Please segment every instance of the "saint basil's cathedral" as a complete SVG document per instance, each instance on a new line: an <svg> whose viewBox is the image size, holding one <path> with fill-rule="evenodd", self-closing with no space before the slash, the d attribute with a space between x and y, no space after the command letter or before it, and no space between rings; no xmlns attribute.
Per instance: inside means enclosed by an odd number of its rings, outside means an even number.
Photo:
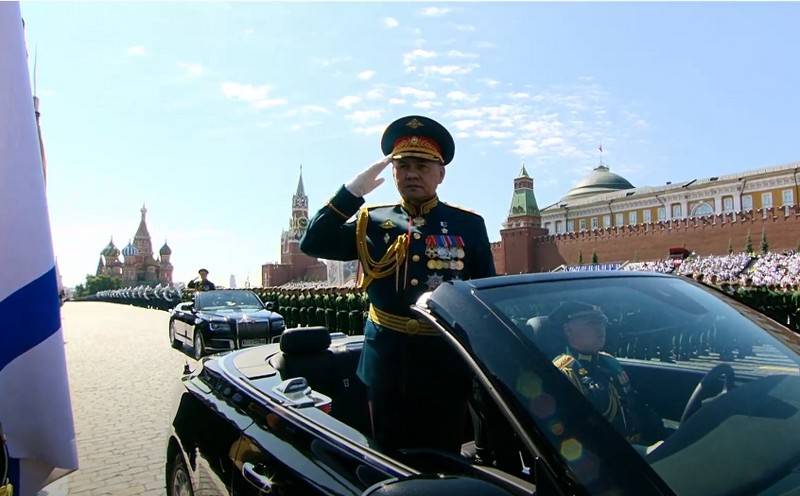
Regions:
<svg viewBox="0 0 800 496"><path fill-rule="evenodd" d="M104 275L121 278L123 285L167 285L172 284L173 265L169 262L172 252L166 241L163 246L159 249L158 258L154 258L151 238L146 223L146 218L147 209L143 206L141 210L141 220L132 242L130 241L121 251L114 245L113 238L101 252L101 256L97 267L96 276ZM123 259L119 260L121 254Z"/></svg>

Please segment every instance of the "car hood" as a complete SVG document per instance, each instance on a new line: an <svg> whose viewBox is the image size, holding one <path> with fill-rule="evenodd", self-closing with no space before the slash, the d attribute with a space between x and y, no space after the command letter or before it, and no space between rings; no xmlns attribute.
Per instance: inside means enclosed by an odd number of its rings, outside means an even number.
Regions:
<svg viewBox="0 0 800 496"><path fill-rule="evenodd" d="M260 322L283 318L279 314L263 309L253 310L231 309L224 309L222 310L216 310L212 312L206 311L198 312L198 316L207 320L218 319L242 321L249 320Z"/></svg>

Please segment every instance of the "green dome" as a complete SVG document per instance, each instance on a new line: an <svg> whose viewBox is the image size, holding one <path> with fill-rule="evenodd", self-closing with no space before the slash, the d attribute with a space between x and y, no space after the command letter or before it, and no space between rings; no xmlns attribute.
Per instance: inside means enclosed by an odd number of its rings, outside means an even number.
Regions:
<svg viewBox="0 0 800 496"><path fill-rule="evenodd" d="M610 172L608 167L602 164L595 168L592 172L576 184L561 200L561 201L581 198L620 190L633 189L634 187L628 180L616 174Z"/></svg>

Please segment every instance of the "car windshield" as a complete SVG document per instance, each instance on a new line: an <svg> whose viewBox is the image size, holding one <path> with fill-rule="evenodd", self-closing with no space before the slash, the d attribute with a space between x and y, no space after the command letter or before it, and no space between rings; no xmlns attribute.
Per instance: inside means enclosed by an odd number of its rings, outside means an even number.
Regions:
<svg viewBox="0 0 800 496"><path fill-rule="evenodd" d="M580 398L586 409L594 409L606 422L605 429L631 446L677 494L753 494L797 483L790 480L800 460L800 385L797 335L719 293L676 277L596 277L514 285L480 290L477 296L491 307L519 338L539 349L561 374L551 374L561 386L547 390L556 404L566 395ZM506 365L495 375L569 463L581 457L580 449L569 449L549 422L552 409L542 408L541 388L532 386L533 362L509 354Z"/></svg>
<svg viewBox="0 0 800 496"><path fill-rule="evenodd" d="M196 299L196 307L201 310L239 309L248 308L260 308L263 306L256 295L248 291L210 291L198 293Z"/></svg>

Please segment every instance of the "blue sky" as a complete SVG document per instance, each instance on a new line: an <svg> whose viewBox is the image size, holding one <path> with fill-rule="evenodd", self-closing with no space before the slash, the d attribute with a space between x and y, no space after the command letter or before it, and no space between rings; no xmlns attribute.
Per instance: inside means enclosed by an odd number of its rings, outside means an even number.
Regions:
<svg viewBox="0 0 800 496"><path fill-rule="evenodd" d="M187 281L201 265L209 268L212 280L227 284L230 273L259 284L261 263L279 260L279 234L286 225L301 163L312 212L324 204L338 186L381 157L378 135L388 122L416 112L442 121L456 137L456 155L439 194L442 199L483 213L492 240L496 240L509 205L513 179L523 161L533 177L540 207L554 203L601 159L596 146L604 144L603 162L638 186L724 174L800 160L800 63L799 4L589 3L385 3L260 4L256 3L38 3L22 4L30 53L38 52L38 84L48 165L48 194L56 254L66 284L73 285L95 270L99 254L111 235L120 248L135 234L142 203L146 203L155 250L167 239L172 247L176 281ZM398 196L390 181L366 198L369 203L394 202Z"/></svg>

